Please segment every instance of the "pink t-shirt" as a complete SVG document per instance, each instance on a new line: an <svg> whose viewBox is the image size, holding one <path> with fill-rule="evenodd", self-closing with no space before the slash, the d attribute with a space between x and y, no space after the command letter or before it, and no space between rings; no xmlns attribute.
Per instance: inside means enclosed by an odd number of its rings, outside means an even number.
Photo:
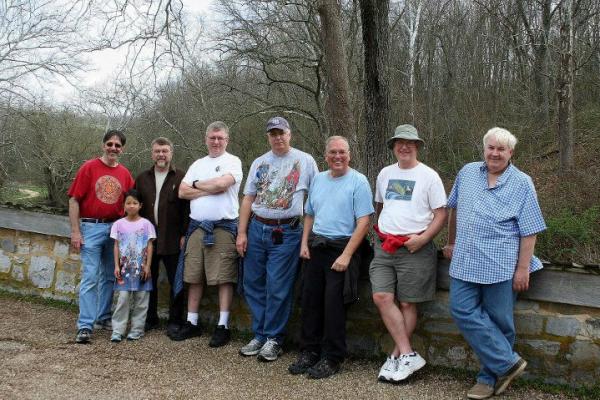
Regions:
<svg viewBox="0 0 600 400"><path fill-rule="evenodd" d="M118 241L120 270L122 279L115 282L115 290L136 291L148 291L152 290L152 283L151 279L144 281L141 280L142 267L147 257L147 250L148 242L156 238L155 229L151 222L144 218L132 222L123 217L112 224L110 237Z"/></svg>

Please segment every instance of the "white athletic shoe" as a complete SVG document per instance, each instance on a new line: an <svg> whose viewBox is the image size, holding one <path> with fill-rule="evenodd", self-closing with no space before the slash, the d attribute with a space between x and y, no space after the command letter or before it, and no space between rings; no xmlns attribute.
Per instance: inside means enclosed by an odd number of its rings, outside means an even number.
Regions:
<svg viewBox="0 0 600 400"><path fill-rule="evenodd" d="M400 357L397 370L392 374L391 380L394 382L399 382L406 379L415 372L425 366L426 362L416 351L411 354L405 354Z"/></svg>
<svg viewBox="0 0 600 400"><path fill-rule="evenodd" d="M389 356L381 368L379 372L378 379L380 381L386 382L391 381L394 374L398 367L399 359L392 356Z"/></svg>

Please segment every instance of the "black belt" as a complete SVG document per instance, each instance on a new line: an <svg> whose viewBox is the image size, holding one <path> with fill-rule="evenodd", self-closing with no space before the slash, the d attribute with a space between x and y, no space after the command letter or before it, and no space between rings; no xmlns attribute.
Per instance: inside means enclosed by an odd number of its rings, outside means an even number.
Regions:
<svg viewBox="0 0 600 400"><path fill-rule="evenodd" d="M82 222L91 223L111 223L115 221L116 221L116 219L104 218L105 219L87 218L80 218L81 223Z"/></svg>
<svg viewBox="0 0 600 400"><path fill-rule="evenodd" d="M269 225L280 225L291 224L299 220L299 217L294 217L283 219L274 219L264 218L254 214L254 218L258 221L264 224Z"/></svg>

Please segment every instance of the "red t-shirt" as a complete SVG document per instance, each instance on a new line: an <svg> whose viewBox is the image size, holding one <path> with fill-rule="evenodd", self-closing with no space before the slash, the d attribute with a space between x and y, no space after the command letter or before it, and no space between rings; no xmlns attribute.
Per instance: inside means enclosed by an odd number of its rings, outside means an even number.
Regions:
<svg viewBox="0 0 600 400"><path fill-rule="evenodd" d="M109 167L98 158L84 162L78 171L73 182L68 191L68 196L76 198L79 202L80 214L80 218L116 219L124 216L124 194L134 186L134 181L128 169L120 164L114 167Z"/></svg>

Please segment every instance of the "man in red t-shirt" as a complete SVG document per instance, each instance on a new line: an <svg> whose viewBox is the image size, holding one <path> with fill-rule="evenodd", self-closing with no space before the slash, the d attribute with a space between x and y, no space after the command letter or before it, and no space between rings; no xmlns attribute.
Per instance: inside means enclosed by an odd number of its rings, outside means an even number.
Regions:
<svg viewBox="0 0 600 400"><path fill-rule="evenodd" d="M69 200L69 216L71 228L71 243L74 249L81 252L82 274L80 284L78 329L76 343L86 343L90 341L92 329L111 329L111 312L114 278L113 240L109 236L113 222L124 215L124 193L134 186L134 181L129 170L117 162L126 142L125 134L116 130L110 130L103 137L103 153L101 157L87 161L80 167L68 192Z"/></svg>

